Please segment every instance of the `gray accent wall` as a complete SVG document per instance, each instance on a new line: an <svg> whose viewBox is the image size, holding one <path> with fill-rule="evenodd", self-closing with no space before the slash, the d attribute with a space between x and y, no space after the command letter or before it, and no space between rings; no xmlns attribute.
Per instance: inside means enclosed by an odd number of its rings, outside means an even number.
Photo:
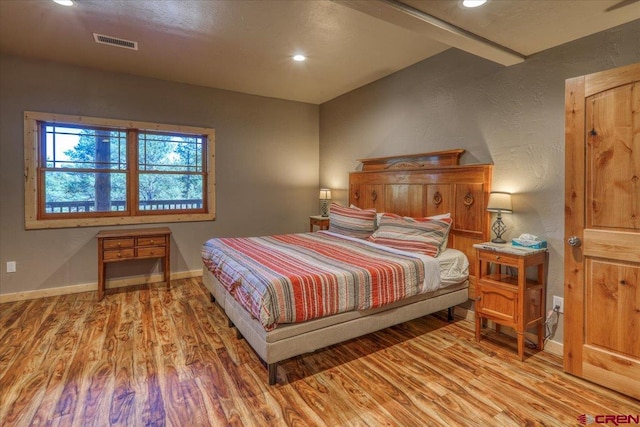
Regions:
<svg viewBox="0 0 640 427"><path fill-rule="evenodd" d="M169 226L173 231L171 261L173 273L201 270L200 246L208 237L257 235L308 231L309 215L318 214L319 138L319 107L315 105L255 96L189 85L8 56L0 56L0 295L97 282L97 248L95 236L99 230L131 227L105 227L24 231L23 114L24 110L195 126L215 128L216 134L216 203L217 217L216 221L158 224L148 226ZM123 278L159 270L159 266L151 260L109 265L107 278ZM17 261L17 273L6 273L6 261Z"/></svg>
<svg viewBox="0 0 640 427"><path fill-rule="evenodd" d="M564 206L564 88L566 79L633 63L640 62L640 20L536 54L519 65L504 67L454 49L449 50L321 105L320 112L320 184L333 189L334 198L343 203L348 201L348 172L360 167L357 159L462 148L467 150L461 163L494 163L493 190L513 192L514 215L502 215L508 228L506 238L510 239L524 233L535 234L547 240L550 246L550 267L547 292L547 307L551 309L552 295L563 296ZM554 341L562 342L562 321Z"/></svg>

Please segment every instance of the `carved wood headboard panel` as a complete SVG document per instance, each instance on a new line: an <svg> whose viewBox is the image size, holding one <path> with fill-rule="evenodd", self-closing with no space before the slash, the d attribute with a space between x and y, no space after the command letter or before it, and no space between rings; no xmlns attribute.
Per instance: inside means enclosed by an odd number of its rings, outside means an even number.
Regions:
<svg viewBox="0 0 640 427"><path fill-rule="evenodd" d="M361 160L363 167L362 171L350 173L350 188L349 203L362 208L375 208L377 212L387 212L410 217L420 217L451 213L453 221L448 245L465 253L470 261L470 298L475 298L475 274L476 256L473 244L489 241L490 237L490 215L486 209L489 193L491 189L492 165L459 165L459 159L465 150L451 150L442 152Z"/></svg>

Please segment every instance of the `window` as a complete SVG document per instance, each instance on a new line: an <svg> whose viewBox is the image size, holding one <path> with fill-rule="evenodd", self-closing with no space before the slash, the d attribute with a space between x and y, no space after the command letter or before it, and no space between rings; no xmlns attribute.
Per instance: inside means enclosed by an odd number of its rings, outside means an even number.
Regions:
<svg viewBox="0 0 640 427"><path fill-rule="evenodd" d="M214 220L214 131L210 129L40 113L25 112L25 169L27 180L25 191L25 224L27 229L160 222Z"/></svg>

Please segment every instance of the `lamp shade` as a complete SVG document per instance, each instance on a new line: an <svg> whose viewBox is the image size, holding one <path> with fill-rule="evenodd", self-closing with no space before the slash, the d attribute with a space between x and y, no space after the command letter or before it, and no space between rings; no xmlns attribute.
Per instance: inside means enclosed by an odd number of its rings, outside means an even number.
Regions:
<svg viewBox="0 0 640 427"><path fill-rule="evenodd" d="M504 192L491 192L489 196L487 211L492 212L512 213L513 211L512 207L511 194Z"/></svg>
<svg viewBox="0 0 640 427"><path fill-rule="evenodd" d="M319 198L321 200L327 200L331 199L331 190L329 189L320 189Z"/></svg>

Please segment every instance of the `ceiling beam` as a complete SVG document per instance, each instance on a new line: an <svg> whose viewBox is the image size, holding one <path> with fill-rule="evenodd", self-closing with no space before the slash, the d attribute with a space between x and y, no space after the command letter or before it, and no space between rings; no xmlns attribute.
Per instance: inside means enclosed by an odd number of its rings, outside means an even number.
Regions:
<svg viewBox="0 0 640 427"><path fill-rule="evenodd" d="M506 47L479 36L396 0L334 0L334 2L346 6L395 25L424 34L430 38L447 45L505 66L510 66L524 62L525 56Z"/></svg>

